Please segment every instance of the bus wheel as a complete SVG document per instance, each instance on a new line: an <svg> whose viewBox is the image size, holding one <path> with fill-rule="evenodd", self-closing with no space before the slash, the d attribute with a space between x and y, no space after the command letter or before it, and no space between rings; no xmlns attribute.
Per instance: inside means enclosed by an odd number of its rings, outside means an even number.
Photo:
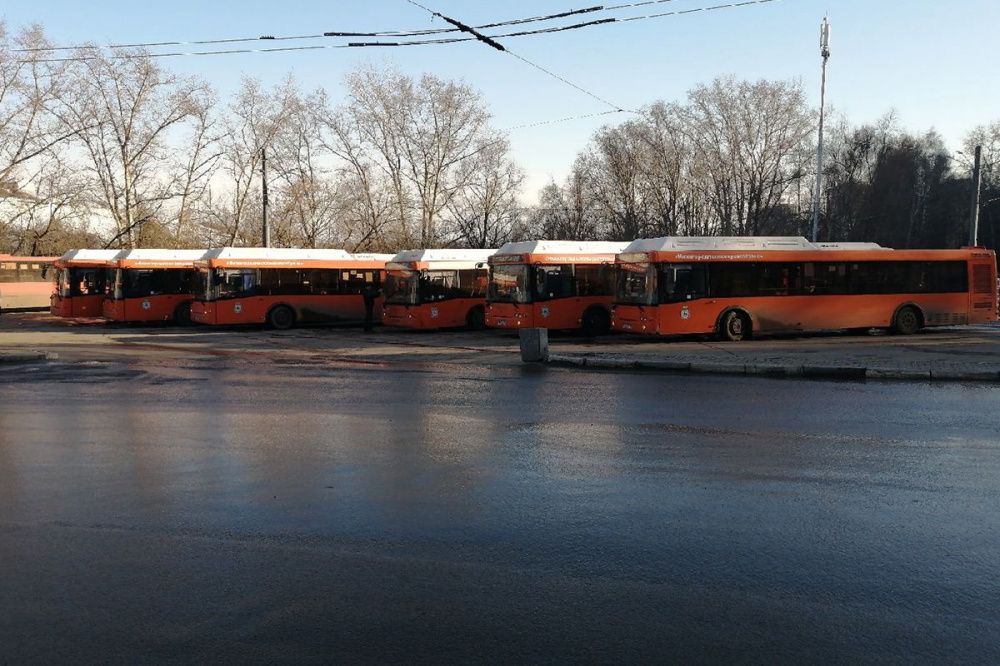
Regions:
<svg viewBox="0 0 1000 666"><path fill-rule="evenodd" d="M485 310L483 306L474 306L469 312L466 319L468 329L475 331L480 331L486 329L485 316Z"/></svg>
<svg viewBox="0 0 1000 666"><path fill-rule="evenodd" d="M609 315L603 308L595 307L587 310L584 314L582 320L582 332L589 337L606 334L610 331L611 324Z"/></svg>
<svg viewBox="0 0 1000 666"><path fill-rule="evenodd" d="M294 311L290 308L283 305L278 305L268 312L268 322L274 329L281 330L287 330L294 326L296 317Z"/></svg>
<svg viewBox="0 0 1000 666"><path fill-rule="evenodd" d="M185 302L178 305L175 309L173 316L174 323L179 326L189 326L192 324L191 315L191 302Z"/></svg>
<svg viewBox="0 0 1000 666"><path fill-rule="evenodd" d="M751 333L752 325L749 319L744 313L734 310L726 313L720 323L719 328L719 335L722 340L735 342L744 340L749 338Z"/></svg>
<svg viewBox="0 0 1000 666"><path fill-rule="evenodd" d="M902 335L910 335L916 333L922 326L922 319L918 310L911 306L907 306L900 309L897 313L894 319L892 328L893 332Z"/></svg>

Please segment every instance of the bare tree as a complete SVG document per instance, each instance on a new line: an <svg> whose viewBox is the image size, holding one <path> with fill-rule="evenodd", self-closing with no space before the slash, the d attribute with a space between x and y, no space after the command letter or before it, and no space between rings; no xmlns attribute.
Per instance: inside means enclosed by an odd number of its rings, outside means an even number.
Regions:
<svg viewBox="0 0 1000 666"><path fill-rule="evenodd" d="M692 177L693 146L680 128L679 110L676 105L659 102L653 104L646 112L640 133L644 149L642 161L645 172L645 191L651 223L648 233L653 236L678 235L705 235L710 232L709 221L704 213L704 207L696 192Z"/></svg>
<svg viewBox="0 0 1000 666"><path fill-rule="evenodd" d="M62 127L52 112L65 84L66 64L49 62L43 49L50 46L40 27L35 26L10 36L0 21L0 200L3 210L0 214L0 250L32 254L43 250L53 239L75 231L81 209L84 180L80 177L69 158L68 144L76 131Z"/></svg>
<svg viewBox="0 0 1000 666"><path fill-rule="evenodd" d="M531 227L535 235L545 238L557 240L597 240L602 238L593 205L586 186L584 176L575 167L562 187L552 182L540 191L538 205L535 209L531 222Z"/></svg>
<svg viewBox="0 0 1000 666"><path fill-rule="evenodd" d="M16 254L50 254L68 246L62 244L66 239L89 235L91 211L87 203L88 185L87 178L79 174L72 164L66 162L57 154L45 160L31 178L15 195L2 199L3 210L0 214L0 233L7 226L5 234L9 239L6 250Z"/></svg>
<svg viewBox="0 0 1000 666"><path fill-rule="evenodd" d="M691 140L695 153L694 176L702 181L702 193L710 203L719 221L722 234L759 234L762 226L781 201L795 174L788 166L798 147L808 139L814 118L807 106L799 83L763 81L753 83L736 81L732 78L721 78L706 86L698 86L688 94L688 103L681 108L681 131Z"/></svg>
<svg viewBox="0 0 1000 666"><path fill-rule="evenodd" d="M215 115L217 103L216 95L207 90L202 90L200 104L195 105L188 123L189 129L187 136L183 138L180 150L175 151L175 163L171 170L177 174L177 187L176 222L172 232L177 242L200 245L195 238L200 227L207 221L207 210L210 203L209 189L212 180L218 171L222 156L221 135Z"/></svg>
<svg viewBox="0 0 1000 666"><path fill-rule="evenodd" d="M578 156L575 168L583 177L588 195L596 207L606 236L613 239L633 239L643 234L648 228L649 216L646 199L645 156L640 121L630 121L615 127L604 126L596 132L589 146Z"/></svg>
<svg viewBox="0 0 1000 666"><path fill-rule="evenodd" d="M345 213L342 237L344 246L351 249L366 249L387 250L394 245L386 238L389 227L401 207L398 197L399 191L395 181L384 177L384 171L377 162L366 150L366 142L354 113L347 109L341 109L334 111L326 110L323 120L326 129L323 147L339 161L336 173L338 180L354 194L348 199L348 209Z"/></svg>
<svg viewBox="0 0 1000 666"><path fill-rule="evenodd" d="M290 77L273 90L265 90L258 79L244 79L242 86L230 104L221 141L222 146L221 171L231 180L225 189L212 197L213 221L209 223L208 237L218 238L226 244L259 244L261 228L261 208L260 187L262 150L273 151L275 141L293 108L299 102L299 92L294 80Z"/></svg>
<svg viewBox="0 0 1000 666"><path fill-rule="evenodd" d="M273 141L272 158L278 186L275 191L277 231L284 238L286 243L311 247L339 243L341 234L338 227L347 207L346 192L334 179L335 165L324 137L328 104L325 91L319 90L307 96L295 95L289 104L288 112Z"/></svg>
<svg viewBox="0 0 1000 666"><path fill-rule="evenodd" d="M45 157L48 152L74 135L76 130L60 127L51 112L53 104L60 96L66 69L64 64L48 62L43 49L50 46L40 27L35 26L10 37L3 22L0 22L0 183L14 184L31 180L19 170L29 167L34 160Z"/></svg>
<svg viewBox="0 0 1000 666"><path fill-rule="evenodd" d="M489 128L489 115L479 94L466 85L425 75L416 81L397 72L365 68L350 75L346 81L351 100L341 120L349 123L342 135L361 140L362 150L373 156L394 196L399 237L407 243L427 247L440 243L438 223L457 192L465 186L471 170L462 168L464 160L474 159L495 138Z"/></svg>
<svg viewBox="0 0 1000 666"><path fill-rule="evenodd" d="M448 208L451 218L455 243L476 248L498 247L524 233L521 209L518 198L525 177L523 171L509 159L509 144L504 139L495 139L478 151L474 159L465 160L462 167L468 172L458 179L464 184L450 200Z"/></svg>
<svg viewBox="0 0 1000 666"><path fill-rule="evenodd" d="M185 178L172 167L171 138L188 121L202 117L210 98L206 84L198 80L182 78L168 73L141 51L128 51L109 56L92 47L78 52L81 61L72 73L72 83L59 101L59 114L66 127L76 133L86 153L86 168L94 185L94 196L107 210L116 227L107 246L135 247L141 225L151 221L163 222L169 215L168 204L183 195Z"/></svg>

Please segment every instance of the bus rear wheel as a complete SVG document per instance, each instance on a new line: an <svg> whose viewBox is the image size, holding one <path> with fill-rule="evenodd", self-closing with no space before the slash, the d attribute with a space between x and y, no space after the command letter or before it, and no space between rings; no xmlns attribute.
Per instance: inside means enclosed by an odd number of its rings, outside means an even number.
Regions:
<svg viewBox="0 0 1000 666"><path fill-rule="evenodd" d="M609 314L602 308L596 307L592 307L585 312L582 319L581 326L583 333L589 337L606 334L610 331L611 324Z"/></svg>
<svg viewBox="0 0 1000 666"><path fill-rule="evenodd" d="M722 340L734 342L742 341L749 338L752 330L752 325L749 319L744 313L737 311L730 311L725 314L720 323L719 328L719 336Z"/></svg>
<svg viewBox="0 0 1000 666"><path fill-rule="evenodd" d="M475 331L480 331L486 329L485 316L485 310L483 306L474 306L469 312L466 319L468 329Z"/></svg>
<svg viewBox="0 0 1000 666"><path fill-rule="evenodd" d="M922 319L918 310L911 306L905 306L898 311L894 319L892 327L893 332L902 335L910 335L916 333L922 326Z"/></svg>
<svg viewBox="0 0 1000 666"><path fill-rule="evenodd" d="M179 304L175 309L173 316L174 323L179 326L189 326L192 324L191 313L191 302L185 302Z"/></svg>
<svg viewBox="0 0 1000 666"><path fill-rule="evenodd" d="M294 311L287 306L280 305L273 308L268 314L268 322L272 328L279 330L286 330L293 327L296 319Z"/></svg>

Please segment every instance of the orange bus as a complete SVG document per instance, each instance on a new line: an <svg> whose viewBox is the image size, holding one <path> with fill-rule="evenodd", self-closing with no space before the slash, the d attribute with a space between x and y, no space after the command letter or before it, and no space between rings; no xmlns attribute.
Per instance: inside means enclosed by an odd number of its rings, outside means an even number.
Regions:
<svg viewBox="0 0 1000 666"><path fill-rule="evenodd" d="M589 335L604 333L610 329L610 308L613 298L613 268L615 255L624 249L627 243L559 241L538 240L506 244L489 259L490 271L486 310L486 325L493 328L518 329L522 328L581 329Z"/></svg>
<svg viewBox="0 0 1000 666"><path fill-rule="evenodd" d="M157 322L172 321L180 325L191 324L190 311L196 287L198 273L194 262L205 257L208 250L139 249L126 252L112 264L113 280L103 304L103 317L111 321L124 322Z"/></svg>
<svg viewBox="0 0 1000 666"><path fill-rule="evenodd" d="M70 251L55 261L54 266L56 270L56 285L50 301L50 313L62 317L102 317L102 305L114 277L114 261L125 252L118 250L79 249Z"/></svg>
<svg viewBox="0 0 1000 666"><path fill-rule="evenodd" d="M9 310L31 310L44 309L49 306L53 287L52 278L49 272L56 257L46 257L15 256L7 254L0 254L0 311Z"/></svg>
<svg viewBox="0 0 1000 666"><path fill-rule="evenodd" d="M979 247L950 250L894 250L867 243L814 244L799 237L714 238L664 238L636 240L618 256L613 328L620 331L659 335L715 333L724 340L739 341L759 332L886 328L900 334L911 334L924 327L980 323L997 320L997 274L995 253Z"/></svg>
<svg viewBox="0 0 1000 666"><path fill-rule="evenodd" d="M375 299L374 322L381 319L381 296L375 296L381 289L386 263L393 255L353 254L337 249L308 250L283 248L222 248L209 251L196 265L199 270L196 300L191 305L191 320L197 323L215 325L267 324L277 329L287 329L304 322L361 322L366 318L365 293L372 294Z"/></svg>
<svg viewBox="0 0 1000 666"><path fill-rule="evenodd" d="M465 326L474 330L485 329L485 300L489 274L488 258L497 251L490 249L427 249L401 251L386 266L385 299L383 323L390 326L423 329L455 328Z"/></svg>

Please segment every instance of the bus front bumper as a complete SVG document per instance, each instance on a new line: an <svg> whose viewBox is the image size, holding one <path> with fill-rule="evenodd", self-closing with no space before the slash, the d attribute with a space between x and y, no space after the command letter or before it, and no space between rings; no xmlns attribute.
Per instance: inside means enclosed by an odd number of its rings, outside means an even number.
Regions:
<svg viewBox="0 0 1000 666"><path fill-rule="evenodd" d="M216 304L203 301L193 301L190 310L191 321L200 324L213 325L217 323L216 308Z"/></svg>
<svg viewBox="0 0 1000 666"><path fill-rule="evenodd" d="M50 299L50 314L57 317L67 317L71 316L70 300L69 300L57 295L52 295Z"/></svg>
<svg viewBox="0 0 1000 666"><path fill-rule="evenodd" d="M102 305L102 317L110 321L125 321L125 302L120 300L105 299Z"/></svg>
<svg viewBox="0 0 1000 666"><path fill-rule="evenodd" d="M485 322L488 328L509 329L534 328L535 324L534 313L530 305L518 305L507 303L487 303L485 313Z"/></svg>
<svg viewBox="0 0 1000 666"><path fill-rule="evenodd" d="M647 310L647 307L615 305L612 309L612 329L620 332L642 334L658 334L658 328L655 316L655 310Z"/></svg>
<svg viewBox="0 0 1000 666"><path fill-rule="evenodd" d="M404 305L384 305L381 320L384 325L393 327L404 328L424 328L424 322L419 308L411 308Z"/></svg>

